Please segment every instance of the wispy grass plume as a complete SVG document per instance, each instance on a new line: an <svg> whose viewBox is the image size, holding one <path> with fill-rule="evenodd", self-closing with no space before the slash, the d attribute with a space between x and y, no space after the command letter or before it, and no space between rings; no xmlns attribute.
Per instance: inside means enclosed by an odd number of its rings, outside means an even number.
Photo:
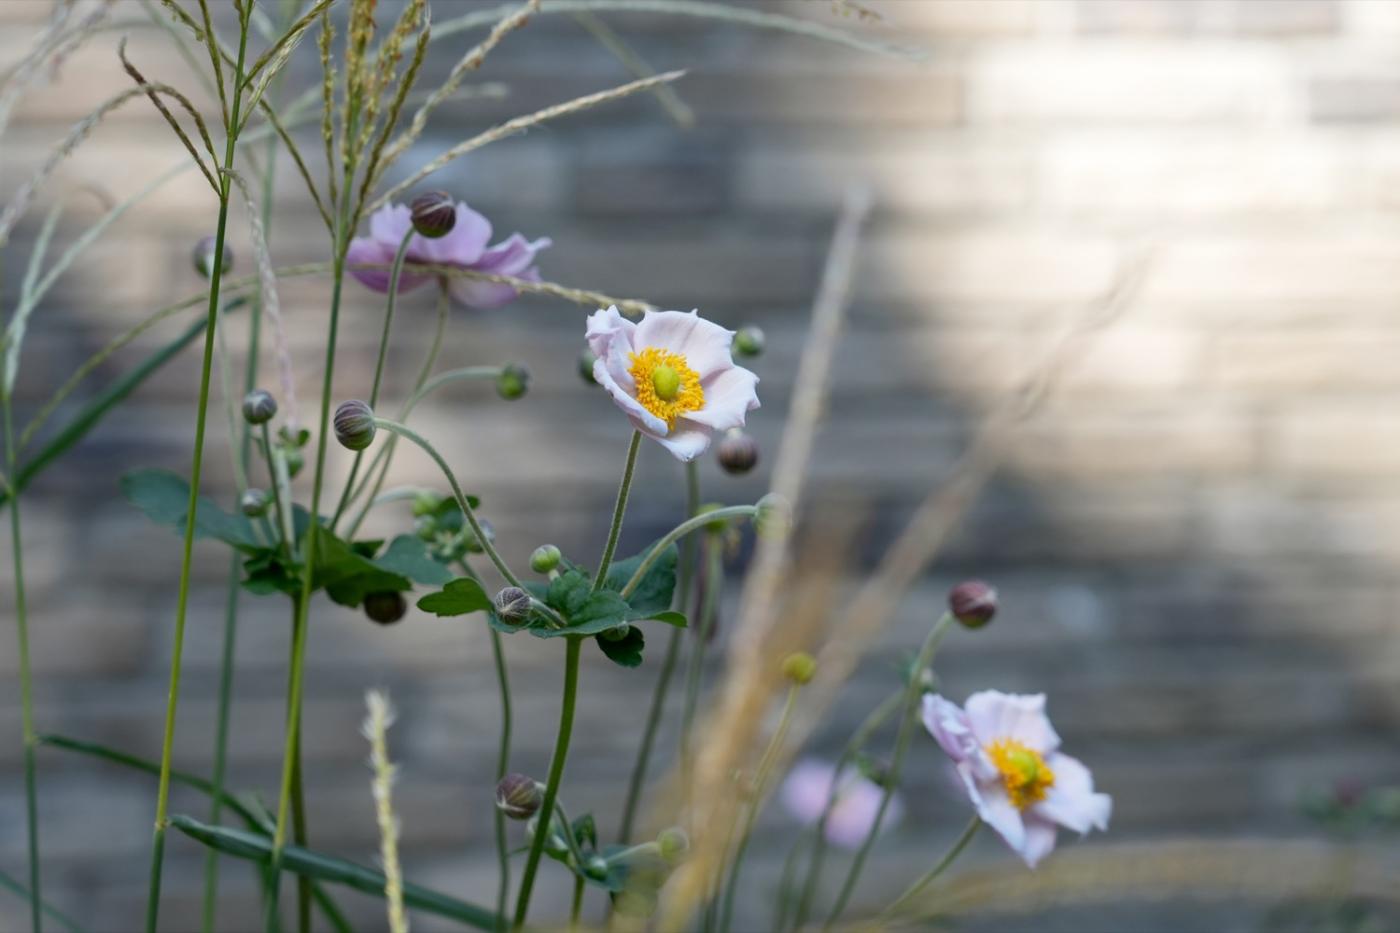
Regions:
<svg viewBox="0 0 1400 933"><path fill-rule="evenodd" d="M368 715L363 724L363 733L371 745L370 765L373 775L371 784L380 839L381 859L385 878L384 889L389 927L392 933L409 933L408 918L404 909L403 882L398 850L399 821L393 810L392 790L398 768L389 759L386 733L395 720L395 713L386 695L374 689L366 693Z"/></svg>

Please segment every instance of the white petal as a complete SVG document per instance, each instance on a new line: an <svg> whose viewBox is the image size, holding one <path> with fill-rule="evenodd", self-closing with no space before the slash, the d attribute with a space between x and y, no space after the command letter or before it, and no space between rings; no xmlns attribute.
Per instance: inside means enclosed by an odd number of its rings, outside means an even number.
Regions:
<svg viewBox="0 0 1400 933"><path fill-rule="evenodd" d="M372 238L385 244L392 250L396 250L412 224L410 207L404 205L387 204L371 215L369 222L369 231Z"/></svg>
<svg viewBox="0 0 1400 933"><path fill-rule="evenodd" d="M462 202L457 202L455 223L451 231L439 239L416 236L410 245L410 255L422 261L448 265L471 266L478 262L486 250L492 233L492 225L488 219Z"/></svg>
<svg viewBox="0 0 1400 933"><path fill-rule="evenodd" d="M760 407L755 388L758 377L749 370L732 364L702 380L705 397L704 407L699 411L686 413L687 419L719 431L744 425L747 412Z"/></svg>
<svg viewBox="0 0 1400 933"><path fill-rule="evenodd" d="M614 341L622 343L629 352L635 347L634 335L637 325L623 317L614 305L606 309L600 309L589 316L586 323L586 340L591 351L600 359L606 357Z"/></svg>
<svg viewBox="0 0 1400 933"><path fill-rule="evenodd" d="M922 700L921 718L926 728L945 752L956 762L961 762L973 757L978 752L978 742L972 731L965 712L955 704L939 695L925 694Z"/></svg>
<svg viewBox="0 0 1400 933"><path fill-rule="evenodd" d="M1060 740L1044 713L1045 694L1025 695L1007 694L996 691L983 691L970 696L965 706L973 729L982 744L987 745L1001 740L1012 739L1022 743L1032 750L1044 755L1053 751L1060 745Z"/></svg>
<svg viewBox="0 0 1400 933"><path fill-rule="evenodd" d="M1034 869L1040 861L1055 848L1057 832L1053 823L1029 817L1025 821L1025 842L1019 853L1028 866Z"/></svg>
<svg viewBox="0 0 1400 933"><path fill-rule="evenodd" d="M1058 753L1049 756L1046 762L1055 776L1054 784L1047 790L1045 799L1035 804L1032 808L1036 815L1064 826L1085 835L1092 828L1106 831L1113 807L1110 795L1094 792L1092 774L1080 761L1070 756Z"/></svg>
<svg viewBox="0 0 1400 933"><path fill-rule="evenodd" d="M600 358L594 362L593 374L596 381L613 399L639 430L648 435L659 440L665 437L668 432L667 424L646 410L627 389L620 385L614 378L605 360Z"/></svg>
<svg viewBox="0 0 1400 933"><path fill-rule="evenodd" d="M691 462L708 448L712 438L712 433L708 428L690 423L685 417L676 420L675 428L666 436L658 436L654 438L682 462Z"/></svg>
<svg viewBox="0 0 1400 933"><path fill-rule="evenodd" d="M1012 803L1000 781L985 783L976 781L971 764L964 762L958 766L958 772L981 819L997 832L1014 851L1021 852L1025 842L1025 828L1020 811Z"/></svg>
<svg viewBox="0 0 1400 933"><path fill-rule="evenodd" d="M652 312L648 311L638 325L635 342L638 347L655 347L683 355L688 365L704 380L733 364L730 348L735 333L699 316L697 311L688 312L670 311Z"/></svg>

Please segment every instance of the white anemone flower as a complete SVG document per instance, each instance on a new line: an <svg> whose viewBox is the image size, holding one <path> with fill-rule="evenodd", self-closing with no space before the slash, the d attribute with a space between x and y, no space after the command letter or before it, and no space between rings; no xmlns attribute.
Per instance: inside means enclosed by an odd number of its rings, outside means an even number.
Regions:
<svg viewBox="0 0 1400 933"><path fill-rule="evenodd" d="M592 375L628 417L637 430L659 442L683 463L693 460L708 448L715 433L744 425L747 412L760 407L755 388L759 377L734 363L730 349L735 333L698 316L698 312L647 311L640 322L627 321L614 306L591 314L587 322L587 342L596 359Z"/></svg>

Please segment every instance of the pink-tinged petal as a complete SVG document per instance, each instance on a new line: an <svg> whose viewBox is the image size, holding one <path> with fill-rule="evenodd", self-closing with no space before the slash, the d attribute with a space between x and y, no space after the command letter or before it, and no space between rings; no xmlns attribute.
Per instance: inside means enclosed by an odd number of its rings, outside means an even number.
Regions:
<svg viewBox="0 0 1400 933"><path fill-rule="evenodd" d="M970 696L966 704L966 710L974 733L982 745L988 745L1001 740L1012 739L1043 755L1053 752L1061 743L1044 712L1045 694L1025 695L1007 694L996 691L983 691Z"/></svg>
<svg viewBox="0 0 1400 933"><path fill-rule="evenodd" d="M718 431L744 426L747 412L758 408L760 404L755 389L759 377L747 369L732 365L701 381L706 400L702 409L685 414L686 419Z"/></svg>
<svg viewBox="0 0 1400 933"><path fill-rule="evenodd" d="M720 371L733 366L731 348L734 332L700 317L697 312L663 311L655 312L647 311L638 326L636 345L640 347L653 347L684 355L687 363L700 377L702 382Z"/></svg>
<svg viewBox="0 0 1400 933"><path fill-rule="evenodd" d="M875 824L884 793L883 789L871 781L857 774L848 779L828 819L825 833L827 840L842 848L855 849L861 845ZM898 795L892 795L880 825L880 832L884 831L897 824L903 815L903 803Z"/></svg>
<svg viewBox="0 0 1400 933"><path fill-rule="evenodd" d="M386 204L372 215L369 220L369 232L371 238L390 247L391 251L396 250L405 235L412 226L412 211L407 205Z"/></svg>
<svg viewBox="0 0 1400 933"><path fill-rule="evenodd" d="M530 241L518 233L513 233L510 237L486 250L473 266L479 271L512 276L520 276L535 263L538 253L552 246L552 239L545 237Z"/></svg>
<svg viewBox="0 0 1400 933"><path fill-rule="evenodd" d="M417 236L410 242L409 257L421 262L469 267L479 261L485 251L492 233L492 225L485 217L462 202L456 204L456 219L453 229L443 237L431 239Z"/></svg>
<svg viewBox="0 0 1400 933"><path fill-rule="evenodd" d="M1025 842L1019 853L1029 868L1034 869L1043 858L1053 851L1056 843L1057 833L1055 824L1028 816L1025 820Z"/></svg>
<svg viewBox="0 0 1400 933"><path fill-rule="evenodd" d="M476 271L510 276L528 281L540 281L540 274L533 264L538 252L552 245L550 238L541 238L532 242L517 233L505 241L487 249L471 267ZM453 300L460 304L476 308L489 309L501 307L518 297L519 291L508 284L463 278L452 278L448 289Z"/></svg>
<svg viewBox="0 0 1400 933"><path fill-rule="evenodd" d="M462 277L450 277L448 287L449 294L453 301L460 305L487 310L502 307L518 297L519 291L511 285ZM513 277L528 281L540 281L540 277L537 269L531 268Z"/></svg>
<svg viewBox="0 0 1400 933"><path fill-rule="evenodd" d="M658 442L682 462L690 462L706 451L712 441L712 432L707 428L692 424L683 417L676 421L675 427L667 435L654 437Z"/></svg>
<svg viewBox="0 0 1400 933"><path fill-rule="evenodd" d="M939 695L925 694L922 700L921 718L926 728L945 752L956 762L962 762L974 757L979 749L977 738L973 733L966 713L958 706Z"/></svg>
<svg viewBox="0 0 1400 933"><path fill-rule="evenodd" d="M1047 757L1046 763L1056 777L1054 783L1047 791L1045 799L1034 804L1031 809L1036 816L1057 823L1083 835L1093 828L1103 831L1107 829L1112 810L1112 801L1109 795L1095 792L1091 773L1079 760L1065 754L1057 753Z"/></svg>
<svg viewBox="0 0 1400 933"><path fill-rule="evenodd" d="M780 798L785 808L803 825L810 825L820 819L830 795L835 774L834 765L813 759L805 759L794 766L784 781L780 793Z"/></svg>
<svg viewBox="0 0 1400 933"><path fill-rule="evenodd" d="M635 346L635 332L637 325L623 317L614 305L606 309L600 309L589 316L586 322L586 340L592 353L600 359L606 358L614 347L624 347L629 354Z"/></svg>
<svg viewBox="0 0 1400 933"><path fill-rule="evenodd" d="M657 440L664 440L668 430L666 423L646 410L629 391L617 382L604 359L597 359L594 364L593 374L596 382L606 391L640 431Z"/></svg>
<svg viewBox="0 0 1400 933"><path fill-rule="evenodd" d="M388 293L391 274L390 268L397 249L372 238L353 238L347 252L347 266L351 274L361 283L372 290L381 293ZM418 287L428 281L427 277L405 273L400 275L398 292L402 293Z"/></svg>
<svg viewBox="0 0 1400 933"><path fill-rule="evenodd" d="M958 772L978 814L984 822L998 833L1014 851L1021 852L1025 842L1025 827L1021 812L1014 806L1000 781L982 782L975 779L973 766L967 762L957 765Z"/></svg>

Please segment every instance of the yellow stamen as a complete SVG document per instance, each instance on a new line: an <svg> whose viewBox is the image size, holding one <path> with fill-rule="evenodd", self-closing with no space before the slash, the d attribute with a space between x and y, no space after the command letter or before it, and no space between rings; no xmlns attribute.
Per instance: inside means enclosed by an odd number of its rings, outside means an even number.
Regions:
<svg viewBox="0 0 1400 933"><path fill-rule="evenodd" d="M650 413L667 423L668 428L674 428L677 418L689 412L697 411L704 407L705 398L698 374L690 368L683 355L656 348L647 348L631 354L632 365L629 371L635 381L637 401Z"/></svg>
<svg viewBox="0 0 1400 933"><path fill-rule="evenodd" d="M1004 738L986 747L986 751L1000 774L1007 792L1014 806L1020 810L1045 798L1047 789L1054 785L1055 776L1040 754L1018 741Z"/></svg>

